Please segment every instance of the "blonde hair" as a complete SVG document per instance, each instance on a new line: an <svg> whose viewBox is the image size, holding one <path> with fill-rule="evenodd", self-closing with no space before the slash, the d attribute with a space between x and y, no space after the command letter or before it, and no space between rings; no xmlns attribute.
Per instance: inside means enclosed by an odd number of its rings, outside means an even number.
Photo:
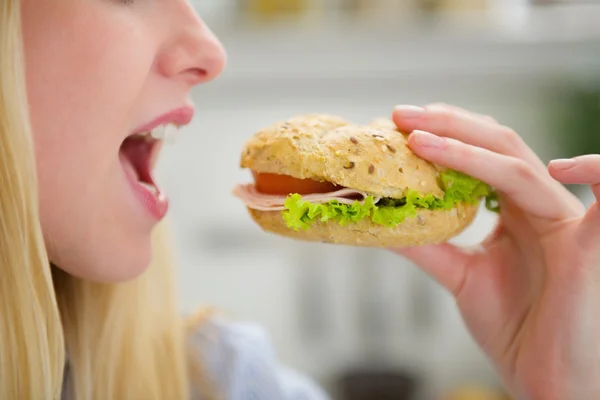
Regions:
<svg viewBox="0 0 600 400"><path fill-rule="evenodd" d="M188 332L179 316L170 264L171 260L164 226L157 228L153 237L155 252L152 264L142 276L130 282L119 284L100 284L85 281L51 268L45 248L38 213L37 179L26 95L19 0L0 0L0 345L0 399L60 399L63 388L63 373L67 353L71 368L70 379L73 398L81 400L131 399L156 400L189 398L191 382L196 382L196 389L209 398L210 391L199 364L194 361L197 354L189 348Z"/></svg>

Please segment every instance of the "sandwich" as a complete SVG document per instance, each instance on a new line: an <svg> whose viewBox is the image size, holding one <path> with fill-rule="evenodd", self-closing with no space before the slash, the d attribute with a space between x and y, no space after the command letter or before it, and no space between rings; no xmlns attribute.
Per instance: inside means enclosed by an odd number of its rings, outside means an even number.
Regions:
<svg viewBox="0 0 600 400"><path fill-rule="evenodd" d="M493 189L485 183L459 172L436 165L417 156L408 146L408 134L399 132L392 120L378 119L367 125L357 124L338 116L323 114L299 115L276 123L260 131L248 140L242 151L240 167L252 171L253 183L236 185L233 192L246 206L252 218L264 231L299 240L365 247L412 247L445 242L460 233L473 222L483 199L493 200Z"/></svg>

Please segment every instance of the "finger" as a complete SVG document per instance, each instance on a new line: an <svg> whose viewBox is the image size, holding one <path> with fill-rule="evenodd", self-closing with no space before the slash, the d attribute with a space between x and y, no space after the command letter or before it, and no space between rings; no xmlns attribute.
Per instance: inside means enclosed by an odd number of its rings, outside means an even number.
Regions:
<svg viewBox="0 0 600 400"><path fill-rule="evenodd" d="M584 218L580 227L578 241L583 248L591 250L598 254L600 253L600 203L596 201L590 208Z"/></svg>
<svg viewBox="0 0 600 400"><path fill-rule="evenodd" d="M590 185L597 200L600 201L600 155L594 154L592 155L587 155L569 159L554 160L549 165L549 171L552 177L563 184L581 184Z"/></svg>
<svg viewBox="0 0 600 400"><path fill-rule="evenodd" d="M405 257L417 265L440 284L456 296L459 294L466 280L468 268L473 255L468 253L464 250L450 244L446 243L438 245L399 249L392 249L392 251Z"/></svg>
<svg viewBox="0 0 600 400"><path fill-rule="evenodd" d="M409 137L409 144L412 150L419 156L432 162L464 173L480 180L492 186L499 192L507 196L516 204L529 214L543 219L554 220L572 217L579 214L565 196L547 176L539 173L529 164L518 158L504 155L482 148L466 144L456 140L437 136L427 132L415 131Z"/></svg>
<svg viewBox="0 0 600 400"><path fill-rule="evenodd" d="M426 107L441 107L449 109L454 111L458 113L463 113L482 120L496 124L500 123L494 118L490 116L481 114L453 105L445 103L432 103Z"/></svg>
<svg viewBox="0 0 600 400"><path fill-rule="evenodd" d="M550 163L549 168L550 174L558 181L565 184L585 184L590 185L597 201L592 205L583 219L579 233L579 242L585 248L599 248L600 242L600 155L587 155L569 159L555 160Z"/></svg>
<svg viewBox="0 0 600 400"><path fill-rule="evenodd" d="M432 129L417 129L434 133L438 135L456 139L462 142L503 154L519 158L530 164L534 170L544 176L548 175L547 167L535 153L514 130L500 124L491 117L475 113L455 106L440 103L430 105L422 109L425 113L423 118L416 124L430 125ZM557 193L561 194L570 205L571 209L577 209L580 215L585 211L580 202L573 194L552 179L551 184L556 189ZM407 106L400 106L395 109L397 113ZM408 111L415 108L408 105Z"/></svg>
<svg viewBox="0 0 600 400"><path fill-rule="evenodd" d="M394 109L393 119L400 130L408 132L419 130L431 132L437 135L458 140L464 143L483 148L502 154L520 158L524 160L539 172L547 173L547 167L515 131L505 126L499 124L489 117L478 115L456 107L439 104L434 104L423 108L408 106L399 106Z"/></svg>

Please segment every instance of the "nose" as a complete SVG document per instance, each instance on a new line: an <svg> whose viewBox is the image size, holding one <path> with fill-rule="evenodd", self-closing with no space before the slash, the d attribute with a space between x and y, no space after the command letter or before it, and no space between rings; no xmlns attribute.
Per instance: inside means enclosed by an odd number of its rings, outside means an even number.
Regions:
<svg viewBox="0 0 600 400"><path fill-rule="evenodd" d="M192 85L208 82L218 76L224 69L226 62L226 54L222 44L195 11L190 4L186 2L178 2L181 6L174 15L169 33L169 40L165 41L158 59L158 66L161 73L170 78L179 78Z"/></svg>

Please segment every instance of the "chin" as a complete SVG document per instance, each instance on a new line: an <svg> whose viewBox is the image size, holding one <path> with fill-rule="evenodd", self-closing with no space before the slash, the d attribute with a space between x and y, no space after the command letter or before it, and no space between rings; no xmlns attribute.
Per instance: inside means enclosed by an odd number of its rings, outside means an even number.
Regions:
<svg viewBox="0 0 600 400"><path fill-rule="evenodd" d="M105 274L104 278L101 282L110 283L122 283L130 281L135 279L142 275L150 267L151 261L151 257L148 257L147 261L143 262L139 262L135 264L128 264L121 269L114 271L110 274Z"/></svg>
<svg viewBox="0 0 600 400"><path fill-rule="evenodd" d="M149 237L144 241L142 240L138 243L119 244L119 248L103 247L96 250L86 249L84 257L78 257L74 255L70 257L58 257L53 259L53 264L67 273L83 280L100 283L122 283L135 279L145 272L149 267L152 261L152 244Z"/></svg>
<svg viewBox="0 0 600 400"><path fill-rule="evenodd" d="M118 256L113 257L105 263L105 268L100 269L96 280L109 283L117 283L130 281L142 275L149 267L152 261L153 254L151 241L149 237L144 243L136 246L132 246L122 249L122 253Z"/></svg>

